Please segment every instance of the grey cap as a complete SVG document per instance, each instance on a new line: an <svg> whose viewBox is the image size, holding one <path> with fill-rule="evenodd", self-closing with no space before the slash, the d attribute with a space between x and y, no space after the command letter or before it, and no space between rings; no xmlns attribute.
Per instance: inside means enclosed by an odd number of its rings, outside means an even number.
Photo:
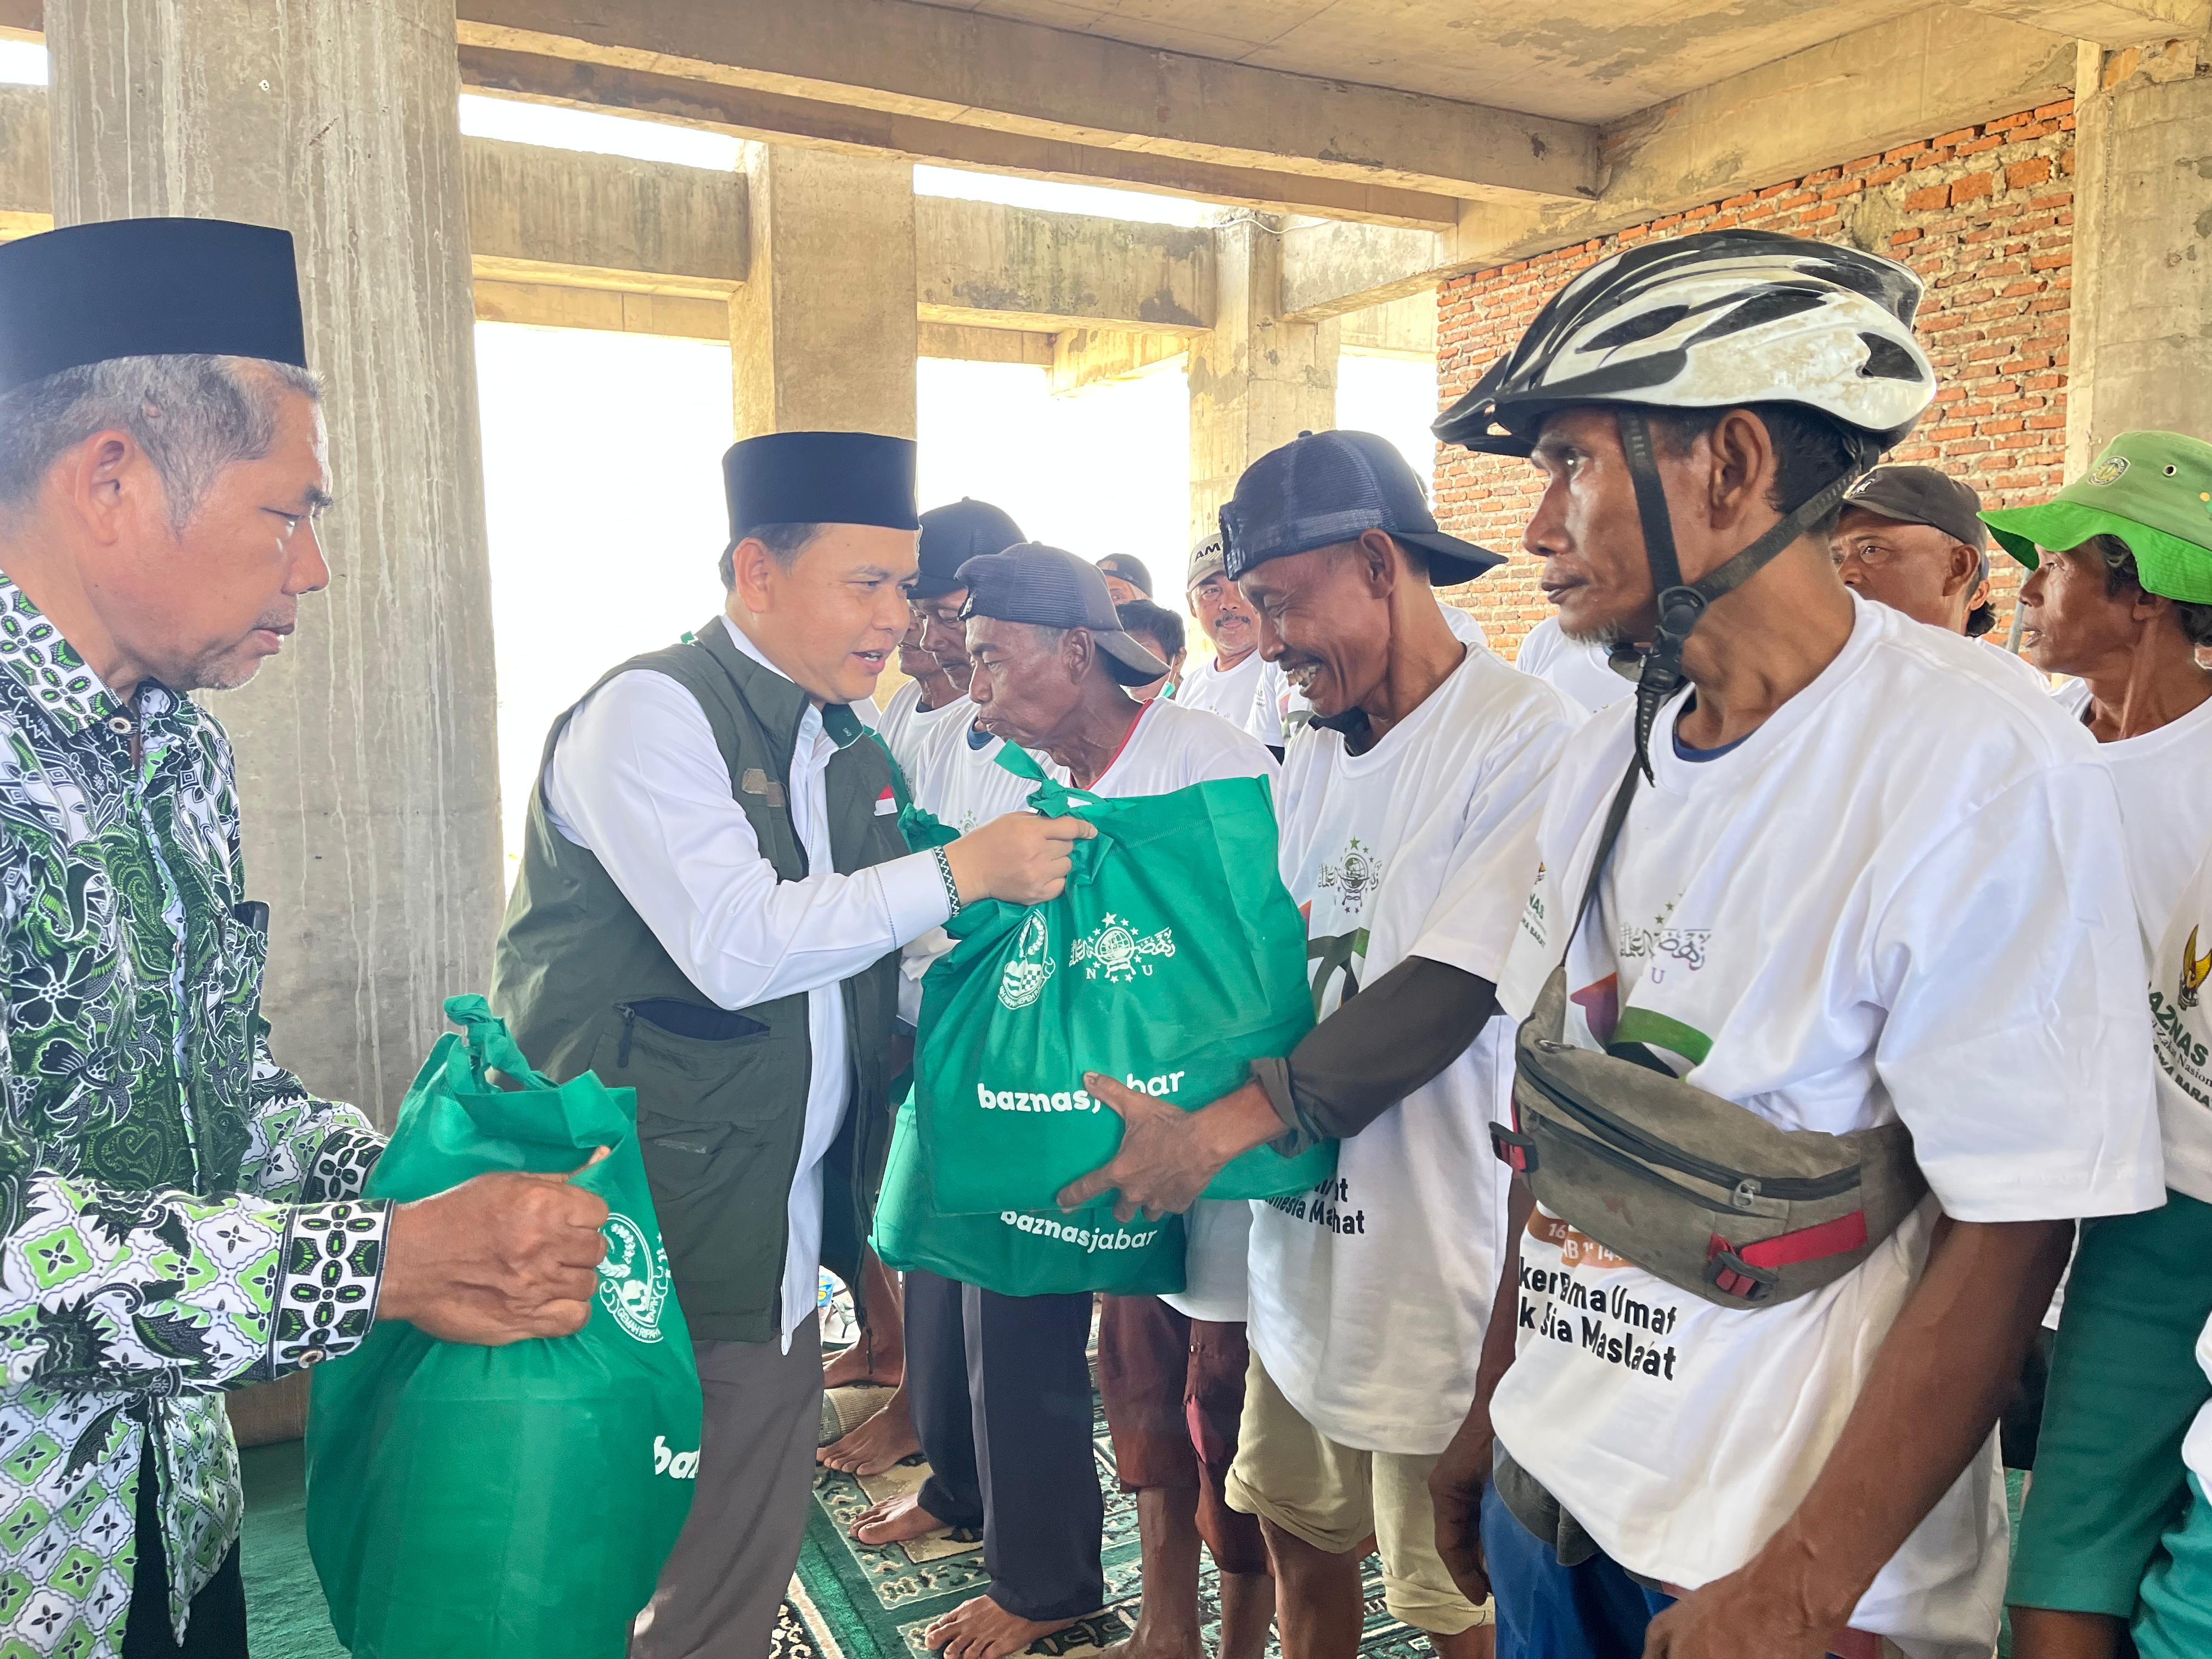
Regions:
<svg viewBox="0 0 2212 1659"><path fill-rule="evenodd" d="M1168 674L1170 666L1121 629L1116 607L1101 570L1071 553L1040 544L1026 543L969 560L960 568L957 578L970 591L962 615L1065 629L1079 628L1091 633L1112 678L1124 685L1145 685Z"/></svg>
<svg viewBox="0 0 2212 1659"><path fill-rule="evenodd" d="M1431 586L1451 586L1472 580L1506 561L1504 556L1440 531L1419 479L1400 453L1379 434L1357 431L1307 432L1255 460L1240 477L1232 496L1219 512L1228 576L1238 580L1263 562L1352 540L1372 528L1424 550Z"/></svg>
<svg viewBox="0 0 2212 1659"><path fill-rule="evenodd" d="M1892 465L1874 468L1850 488L1840 504L1844 509L1857 507L1898 523L1929 525L1982 554L1981 575L1988 576L1987 530L1980 516L1981 501L1977 492L1964 482L1935 468L1915 465Z"/></svg>
<svg viewBox="0 0 2212 1659"><path fill-rule="evenodd" d="M1225 560L1222 536L1218 532L1198 542L1192 549L1185 589L1194 588L1212 577L1225 575Z"/></svg>

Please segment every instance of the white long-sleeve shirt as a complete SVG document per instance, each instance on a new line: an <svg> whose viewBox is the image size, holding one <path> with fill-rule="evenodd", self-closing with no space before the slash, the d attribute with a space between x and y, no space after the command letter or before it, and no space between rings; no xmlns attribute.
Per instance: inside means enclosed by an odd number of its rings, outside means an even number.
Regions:
<svg viewBox="0 0 2212 1659"><path fill-rule="evenodd" d="M610 680L579 707L556 746L544 785L549 818L556 832L593 854L677 964L708 1000L733 1012L802 991L807 994L811 1064L805 1132L787 1206L788 1237L782 1286L784 1341L816 1309L823 1201L821 1162L841 1128L851 1088L842 981L947 920L951 907L933 857L920 854L847 875L834 873L824 773L838 746L824 730L819 707L810 706L800 725L787 787L793 821L815 875L782 881L760 848L704 713L692 694L665 674L639 669ZM757 663L781 674L741 629L724 617L732 643Z"/></svg>

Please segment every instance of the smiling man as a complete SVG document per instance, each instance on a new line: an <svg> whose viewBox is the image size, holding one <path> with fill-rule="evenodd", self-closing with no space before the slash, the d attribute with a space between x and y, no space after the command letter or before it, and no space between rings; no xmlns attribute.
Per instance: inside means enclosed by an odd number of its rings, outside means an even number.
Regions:
<svg viewBox="0 0 2212 1659"><path fill-rule="evenodd" d="M353 1107L319 1099L273 1059L259 1012L268 910L246 896L234 755L222 726L187 693L242 686L294 632L303 599L330 581L316 520L329 498L319 386L308 370L290 235L218 220L127 220L63 229L0 246L0 1243L1 1512L14 1517L0 1541L0 1649L19 1654L236 1659L247 1640L236 1544L244 1499L222 1390L284 1376L355 1347L379 1317L402 1318L442 1339L489 1345L575 1331L595 1296L605 1205L555 1177L498 1174L405 1206L358 1197L382 1143Z"/></svg>
<svg viewBox="0 0 2212 1659"><path fill-rule="evenodd" d="M899 949L981 896L1033 903L1059 892L1085 823L1010 814L940 850L909 854L898 830L890 761L849 708L868 696L910 621L907 592L918 570L912 441L856 433L782 433L741 441L724 458L732 537L720 561L726 608L678 644L618 666L554 726L531 805L523 861L495 957L492 1000L534 1063L563 1080L587 1068L638 1093L640 1139L678 1297L693 1338L707 1409L692 1515L632 1642L637 1656L764 1659L798 1552L814 1466L823 1384L816 1304L823 1260L854 1285L890 1129L888 1087Z"/></svg>
<svg viewBox="0 0 2212 1659"><path fill-rule="evenodd" d="M1212 647L1212 655L1188 668L1176 687L1176 700L1186 707L1206 710L1243 726L1253 709L1264 665L1258 651L1258 625L1253 609L1226 574L1220 537L1218 532L1203 539L1193 549L1188 570L1188 609ZM1262 734L1263 741L1281 742L1279 732L1270 740Z"/></svg>
<svg viewBox="0 0 2212 1659"><path fill-rule="evenodd" d="M1341 1659L1357 1648L1364 1616L1361 1565L1370 1534L1381 1551L1386 1604L1446 1659L1474 1659L1490 1649L1483 1609L1455 1588L1436 1549L1425 1481L1471 1400L1505 1225L1505 1185L1482 1133L1499 1099L1511 1030L1495 1019L1494 988L1535 863L1534 822L1555 757L1580 717L1558 692L1458 635L1433 590L1478 578L1502 558L1439 531L1408 464L1375 434L1334 432L1304 435L1249 467L1223 514L1228 571L1259 617L1260 651L1313 710L1314 722L1291 738L1280 790L1280 876L1305 915L1317 1026L1291 1055L1257 1066L1252 1084L1189 1115L1094 1077L1085 1085L1129 1121L1118 1157L1061 1195L1070 1204L1117 1188L1126 1205L1180 1211L1237 1152L1286 1135L1285 1149L1340 1138L1339 1173L1326 1194L1250 1206L1248 1398L1225 1493L1231 1508L1259 1518L1274 1571L1285 1652Z"/></svg>

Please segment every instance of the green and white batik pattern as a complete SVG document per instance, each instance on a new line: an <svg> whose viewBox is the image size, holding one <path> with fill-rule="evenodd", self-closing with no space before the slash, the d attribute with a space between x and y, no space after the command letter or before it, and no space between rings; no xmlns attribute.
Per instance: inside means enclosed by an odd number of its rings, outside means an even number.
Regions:
<svg viewBox="0 0 2212 1659"><path fill-rule="evenodd" d="M381 1144L355 1108L317 1099L270 1058L258 1004L266 940L246 916L233 755L220 726L189 700L147 684L131 706L116 699L14 584L0 574L0 1659L104 1659L120 1651L134 1565L133 1512L142 1453L151 1434L176 1624L236 1540L243 1498L222 1389L277 1376L355 1346L372 1324L388 1207L356 1199Z"/></svg>

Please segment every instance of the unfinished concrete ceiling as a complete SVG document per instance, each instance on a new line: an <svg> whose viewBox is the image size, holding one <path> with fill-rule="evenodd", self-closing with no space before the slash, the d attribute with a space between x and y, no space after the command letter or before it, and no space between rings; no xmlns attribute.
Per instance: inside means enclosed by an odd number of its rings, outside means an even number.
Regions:
<svg viewBox="0 0 2212 1659"><path fill-rule="evenodd" d="M1922 0L1530 0L1504 5L1480 0L926 0L929 3L1262 68L1385 87L1583 123L1605 123L1847 33L1922 9ZM2124 30L2132 16L2148 35L2169 19L2182 33L2197 6L2160 0L2087 5L2064 1L2004 0L1978 8L2051 29L2092 27L2091 13L2110 13L2106 27Z"/></svg>

